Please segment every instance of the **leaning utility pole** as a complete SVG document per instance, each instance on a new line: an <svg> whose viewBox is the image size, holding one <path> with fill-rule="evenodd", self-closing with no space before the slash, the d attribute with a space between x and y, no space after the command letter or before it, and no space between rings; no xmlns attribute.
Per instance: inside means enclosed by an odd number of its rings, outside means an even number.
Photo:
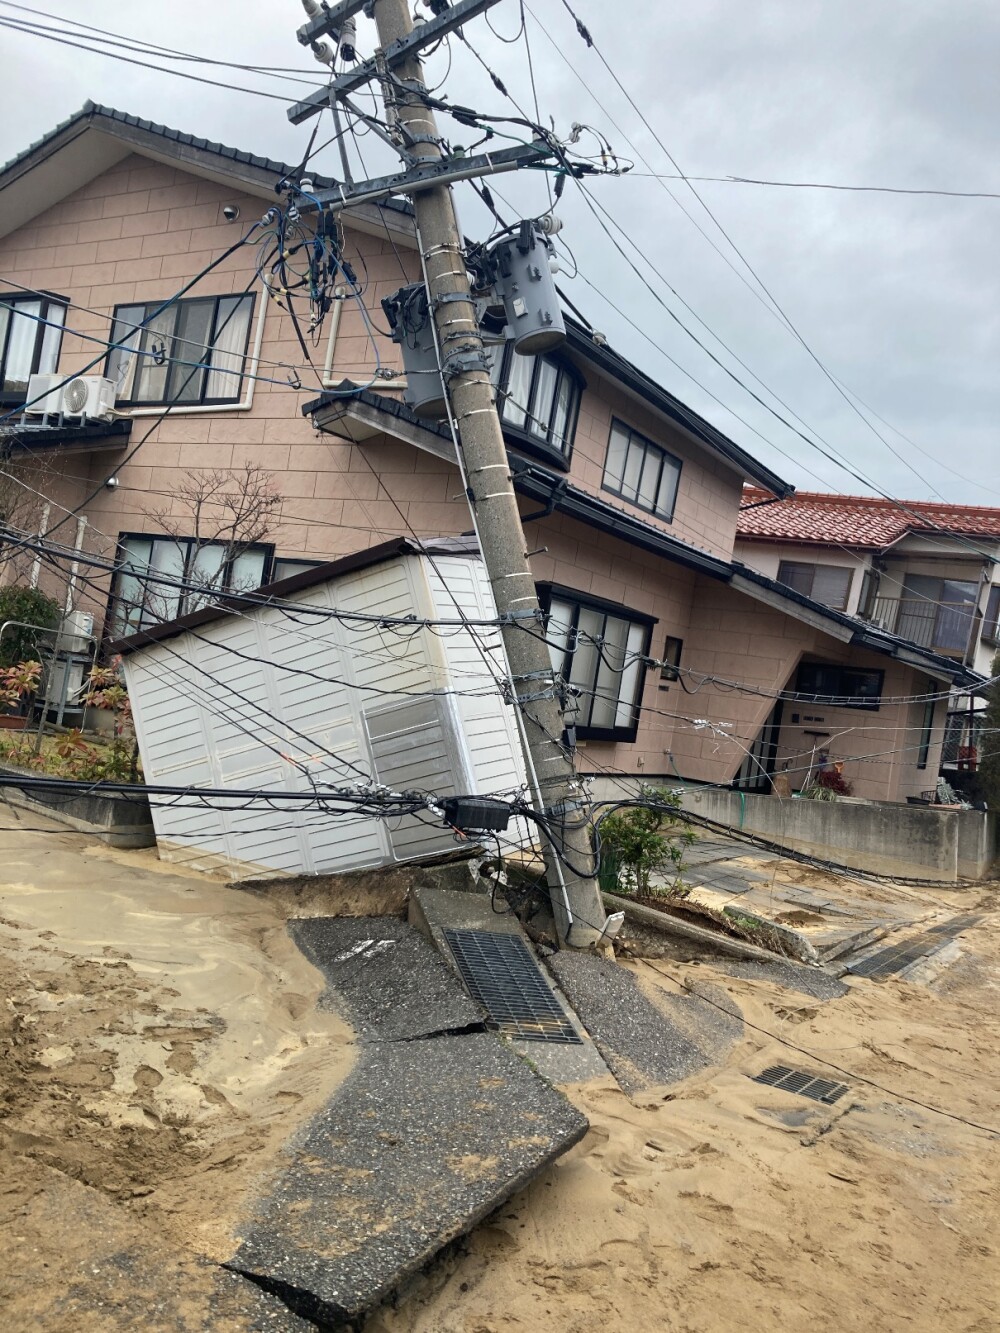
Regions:
<svg viewBox="0 0 1000 1333"><path fill-rule="evenodd" d="M481 549L496 604L519 719L528 779L547 831L543 838L548 882L560 943L581 949L613 934L619 922L607 923L597 877L589 802L565 743L561 685L553 671L499 419L468 276L463 245L448 184L428 184L428 173L450 180L505 169L500 160L526 156L523 149L492 154L477 170L475 160L443 161L435 119L427 104L416 33L412 53L399 60L399 46L415 31L406 0L374 0L374 14L380 46L375 58L382 84L387 121L398 128L397 146L406 148L411 170L402 176L425 176L410 189L404 180L397 188L413 200L418 245L447 393L447 406L459 438L459 454ZM437 16L425 29L473 16L490 5L460 0L455 6L431 6ZM328 24L337 12L348 15L362 6L349 0L317 15L312 26ZM288 113L294 122L319 108L316 94ZM343 205L364 194L356 182L339 194ZM330 97L333 102L337 83L355 85L351 75L335 78ZM390 73L384 52L396 44ZM305 43L309 25L298 36Z"/></svg>
<svg viewBox="0 0 1000 1333"><path fill-rule="evenodd" d="M561 942L583 948L601 938L606 922L597 875L586 873L596 868L588 805L570 755L563 743L564 721L549 651L540 631L542 620L502 432L466 268L463 245L449 186L441 185L412 193L418 240L440 347L461 351L474 364L450 377L448 384L449 409L457 427L474 519L498 613L504 623L501 630L516 698L513 705L522 711L526 768L554 840L543 838L553 910ZM425 91L421 62L416 55L397 68L391 94L394 116L412 137L411 152L421 158L440 159L439 134L433 114L419 94ZM413 26L406 0L375 0L374 16L382 49L410 33Z"/></svg>

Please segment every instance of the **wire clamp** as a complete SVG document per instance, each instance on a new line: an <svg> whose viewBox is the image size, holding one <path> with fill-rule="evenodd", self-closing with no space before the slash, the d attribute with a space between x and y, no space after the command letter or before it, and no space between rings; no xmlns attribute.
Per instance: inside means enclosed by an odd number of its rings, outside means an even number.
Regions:
<svg viewBox="0 0 1000 1333"><path fill-rule="evenodd" d="M518 693L515 697L518 704L521 705L537 701L553 699L557 699L557 692L554 687L550 687L544 690L523 694Z"/></svg>
<svg viewBox="0 0 1000 1333"><path fill-rule="evenodd" d="M478 371L486 371L490 370L490 364L481 348L470 348L463 352L457 352L449 356L445 361L443 368L444 377L449 380L463 374Z"/></svg>

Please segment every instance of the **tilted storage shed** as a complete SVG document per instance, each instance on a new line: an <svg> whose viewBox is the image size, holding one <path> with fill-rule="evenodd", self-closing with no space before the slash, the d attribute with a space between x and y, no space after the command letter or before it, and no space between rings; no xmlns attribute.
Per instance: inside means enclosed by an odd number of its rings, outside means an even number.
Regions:
<svg viewBox="0 0 1000 1333"><path fill-rule="evenodd" d="M498 630L471 626L405 627L350 620L350 614L439 621L490 620L496 613L485 569L472 542L446 538L422 546L405 539L392 541L296 575L246 596L232 596L117 643L123 660L146 782L171 786L306 791L328 787L368 789L373 782L397 792L415 790L435 794L514 794L525 779L515 720L501 688L505 673ZM281 808L208 809L186 802L153 802L153 817L160 857L206 869L223 868L235 879L260 874L334 872L405 861L455 849L455 836L431 811L392 819ZM523 824L513 824L501 840L520 841L527 835Z"/></svg>

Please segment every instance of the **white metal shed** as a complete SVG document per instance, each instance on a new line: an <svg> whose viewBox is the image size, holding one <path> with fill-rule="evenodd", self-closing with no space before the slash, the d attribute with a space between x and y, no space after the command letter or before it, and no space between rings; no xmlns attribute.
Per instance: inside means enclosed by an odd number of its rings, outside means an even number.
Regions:
<svg viewBox="0 0 1000 1333"><path fill-rule="evenodd" d="M310 608L435 620L488 620L496 615L486 571L472 542L446 538L422 547L405 539L392 541L271 585L249 599L231 598L119 642L147 782L197 787L307 791L316 783L365 788L373 781L395 791L416 790L438 794L513 794L525 780L515 718L497 683L505 677L499 632L490 628L405 629L307 614ZM235 879L260 874L330 872L377 866L455 849L454 836L430 813L393 819L275 810L204 809L184 803L152 807L160 857L207 869L223 868ZM525 827L513 825L501 841L523 840ZM265 596L281 602L283 608L258 603Z"/></svg>

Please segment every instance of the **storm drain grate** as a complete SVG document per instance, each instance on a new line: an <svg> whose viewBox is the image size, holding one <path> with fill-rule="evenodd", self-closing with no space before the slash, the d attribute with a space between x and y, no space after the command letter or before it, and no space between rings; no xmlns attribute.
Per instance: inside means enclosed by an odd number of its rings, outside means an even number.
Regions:
<svg viewBox="0 0 1000 1333"><path fill-rule="evenodd" d="M486 1012L489 1024L510 1035L529 1041L582 1044L581 1040L544 979L533 956L518 936L505 933L445 928L443 932L463 980L473 998Z"/></svg>
<svg viewBox="0 0 1000 1333"><path fill-rule="evenodd" d="M876 979L883 979L900 972L913 963L930 956L944 947L946 943L980 921L982 916L969 914L952 918L867 957L848 965L847 969L852 975Z"/></svg>
<svg viewBox="0 0 1000 1333"><path fill-rule="evenodd" d="M953 938L959 934L977 924L983 918L975 913L952 918L929 929L927 934L943 934Z"/></svg>
<svg viewBox="0 0 1000 1333"><path fill-rule="evenodd" d="M832 1104L838 1100L849 1090L847 1085L814 1076L808 1073L779 1064L768 1068L758 1075L751 1077L757 1082L785 1090L825 1104Z"/></svg>

